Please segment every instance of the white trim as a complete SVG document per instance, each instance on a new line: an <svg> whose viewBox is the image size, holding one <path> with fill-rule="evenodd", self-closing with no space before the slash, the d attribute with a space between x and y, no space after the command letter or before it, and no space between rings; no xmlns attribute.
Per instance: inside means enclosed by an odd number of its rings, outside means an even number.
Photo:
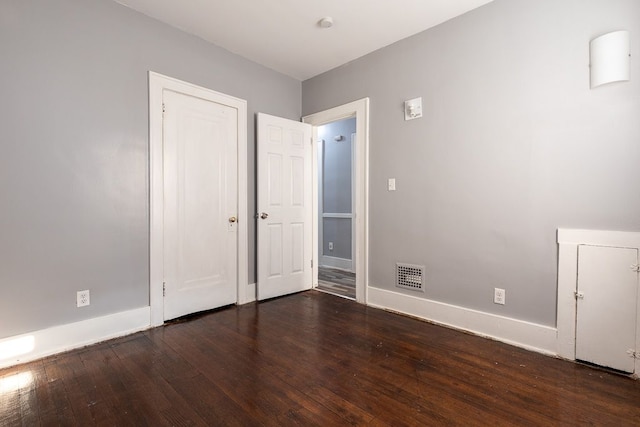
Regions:
<svg viewBox="0 0 640 427"><path fill-rule="evenodd" d="M321 266L343 270L349 271L349 272L353 271L353 265L352 260L324 255L320 255L320 262L319 266Z"/></svg>
<svg viewBox="0 0 640 427"><path fill-rule="evenodd" d="M640 232L570 229L557 229L558 255L558 287L557 306L558 356L575 361L576 317L576 301L574 293L577 289L578 266L578 245L586 245L640 249ZM638 320L636 344L636 349L640 348L640 314ZM639 372L640 361L636 360L635 372Z"/></svg>
<svg viewBox="0 0 640 427"><path fill-rule="evenodd" d="M237 304L243 304L252 300L253 296L248 294L248 224L250 220L247 210L248 197L247 142L247 104L244 100L149 71L149 103L150 163L149 167L150 201L150 322L153 327L164 323L163 306L163 184L162 172L163 168L163 137L162 103L164 90L169 90L197 97L236 108L238 112L238 157L237 171L238 193L238 208L237 281Z"/></svg>
<svg viewBox="0 0 640 427"><path fill-rule="evenodd" d="M354 215L350 213L324 213L322 214L323 218L346 219L351 219L355 216Z"/></svg>
<svg viewBox="0 0 640 427"><path fill-rule="evenodd" d="M368 232L369 204L368 200L369 188L369 98L364 98L356 101L303 117L302 121L314 125L313 142L317 145L317 126L352 117L356 117L356 192L355 211L356 253L355 257L356 283L356 301L367 304L368 276ZM313 213L314 251L313 259L318 260L318 237L317 233L319 216L318 204L318 170L317 149L313 151L316 156L313 162L315 170L313 175L314 199ZM317 263L314 263L313 274L314 286L317 286Z"/></svg>
<svg viewBox="0 0 640 427"><path fill-rule="evenodd" d="M356 199L355 195L357 191L356 184L356 173L357 143L356 134L355 132L351 134L350 142L351 146L351 198L352 202L351 211L351 240L352 244L351 251L351 256L352 266L350 271L354 273L356 272L355 268L356 264L357 236L356 232L355 221L353 221L357 207L356 204Z"/></svg>
<svg viewBox="0 0 640 427"><path fill-rule="evenodd" d="M319 221L318 216L322 213L323 207L323 175L324 141L318 138L318 127L313 125L312 132L312 140L317 144L317 148L312 150L312 193L314 214L312 217L312 239L313 245L312 260L316 260L312 264L312 288L318 287L318 269L323 246L324 233L323 226L324 221Z"/></svg>
<svg viewBox="0 0 640 427"><path fill-rule="evenodd" d="M3 359L0 351L0 368L28 362L54 354L78 348L137 332L149 328L150 306L136 309L49 328L0 340L0 348L8 348L15 342L28 342L32 344L26 353Z"/></svg>
<svg viewBox="0 0 640 427"><path fill-rule="evenodd" d="M369 287L369 305L376 307L417 317L438 324L469 332L480 336L494 339L509 344L548 355L556 355L556 332L555 328L461 307L381 289Z"/></svg>
<svg viewBox="0 0 640 427"><path fill-rule="evenodd" d="M599 230L569 229L558 229L557 234L557 242L560 244L576 244L600 246L627 248L640 248L640 232L611 231Z"/></svg>

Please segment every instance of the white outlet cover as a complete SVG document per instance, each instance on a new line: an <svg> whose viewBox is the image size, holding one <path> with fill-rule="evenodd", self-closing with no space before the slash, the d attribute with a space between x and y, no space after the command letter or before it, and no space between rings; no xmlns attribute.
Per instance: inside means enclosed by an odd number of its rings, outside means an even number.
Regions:
<svg viewBox="0 0 640 427"><path fill-rule="evenodd" d="M395 191L396 189L396 182L395 178L389 178L388 181L388 191Z"/></svg>
<svg viewBox="0 0 640 427"><path fill-rule="evenodd" d="M90 292L89 290L86 290L82 291L78 291L77 294L77 307L82 307L90 305Z"/></svg>
<svg viewBox="0 0 640 427"><path fill-rule="evenodd" d="M504 305L506 301L506 291L503 289L498 288L494 288L494 303L497 304Z"/></svg>

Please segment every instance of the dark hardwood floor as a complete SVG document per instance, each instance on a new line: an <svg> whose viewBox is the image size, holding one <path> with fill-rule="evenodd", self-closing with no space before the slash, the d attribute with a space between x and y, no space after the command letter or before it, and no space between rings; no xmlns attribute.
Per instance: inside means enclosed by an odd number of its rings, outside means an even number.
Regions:
<svg viewBox="0 0 640 427"><path fill-rule="evenodd" d="M432 425L604 425L619 426L640 425L640 382L623 377L357 304L352 301L315 291L311 291L257 304L226 308L140 333L0 371L0 426L72 425L175 426L206 425L314 425L329 426L349 424L379 426Z"/></svg>

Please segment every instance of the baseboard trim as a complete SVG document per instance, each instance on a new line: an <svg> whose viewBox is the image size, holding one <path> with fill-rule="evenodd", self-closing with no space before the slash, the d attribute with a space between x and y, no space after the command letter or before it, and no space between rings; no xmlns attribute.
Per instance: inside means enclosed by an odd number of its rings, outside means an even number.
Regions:
<svg viewBox="0 0 640 427"><path fill-rule="evenodd" d="M557 356L557 329L541 325L506 317L430 300L372 287L368 287L368 304L375 307L416 317L424 320L509 344L548 355Z"/></svg>
<svg viewBox="0 0 640 427"><path fill-rule="evenodd" d="M344 270L351 272L353 271L353 263L351 259L345 259L341 258L322 255L320 258L320 266L339 269Z"/></svg>
<svg viewBox="0 0 640 427"><path fill-rule="evenodd" d="M0 368L3 368L31 361L62 352L82 347L99 342L147 329L150 325L150 306L136 309L49 328L21 335L0 339Z"/></svg>

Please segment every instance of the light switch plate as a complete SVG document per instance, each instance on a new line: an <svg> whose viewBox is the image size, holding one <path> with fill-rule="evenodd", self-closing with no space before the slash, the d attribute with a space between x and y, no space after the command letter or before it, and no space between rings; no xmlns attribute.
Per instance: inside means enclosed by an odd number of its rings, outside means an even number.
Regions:
<svg viewBox="0 0 640 427"><path fill-rule="evenodd" d="M395 178L389 178L388 181L388 191L395 191L396 189L396 183Z"/></svg>
<svg viewBox="0 0 640 427"><path fill-rule="evenodd" d="M422 97L418 97L410 100L405 101L404 105L405 113L405 121L421 118L423 114L422 111Z"/></svg>

